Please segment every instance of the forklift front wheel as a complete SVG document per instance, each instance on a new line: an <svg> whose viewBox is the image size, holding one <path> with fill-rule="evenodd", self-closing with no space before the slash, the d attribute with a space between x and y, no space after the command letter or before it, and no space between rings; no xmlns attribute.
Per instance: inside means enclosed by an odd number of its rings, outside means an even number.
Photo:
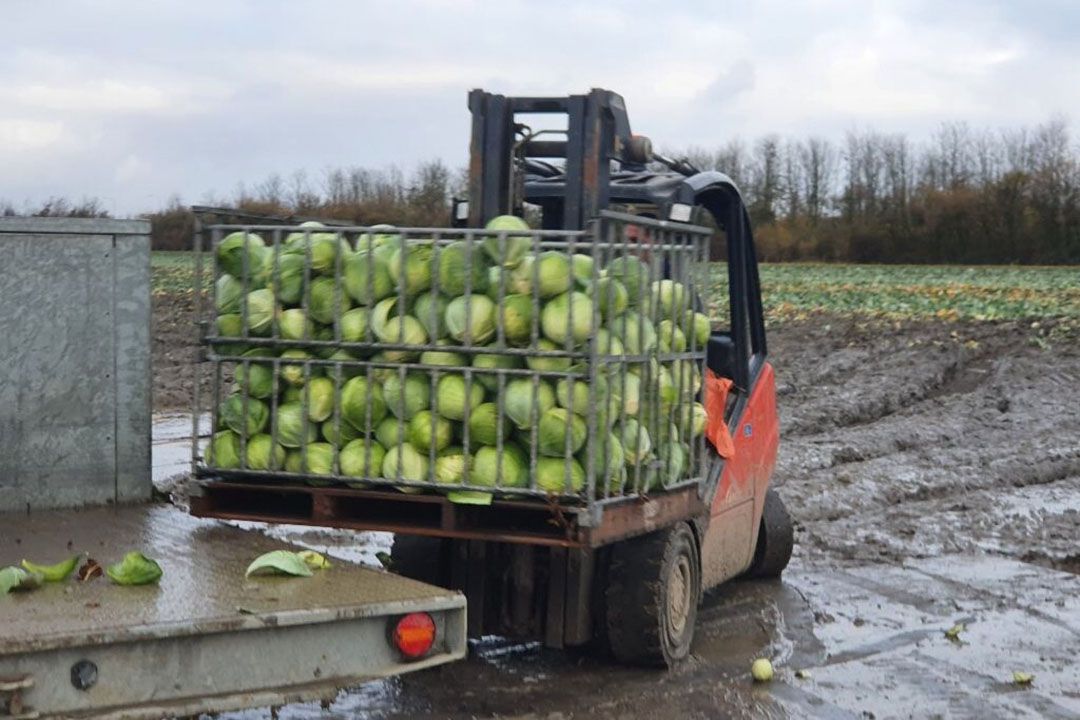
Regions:
<svg viewBox="0 0 1080 720"><path fill-rule="evenodd" d="M605 593L606 627L608 643L615 659L621 663L668 668L688 656L693 636L701 590L700 554L690 525L682 522L665 530L618 543L612 549Z"/></svg>
<svg viewBox="0 0 1080 720"><path fill-rule="evenodd" d="M753 561L746 573L748 577L761 578L778 578L786 567L792 555L794 541L792 520L781 499L774 489L769 489L766 493L759 532Z"/></svg>

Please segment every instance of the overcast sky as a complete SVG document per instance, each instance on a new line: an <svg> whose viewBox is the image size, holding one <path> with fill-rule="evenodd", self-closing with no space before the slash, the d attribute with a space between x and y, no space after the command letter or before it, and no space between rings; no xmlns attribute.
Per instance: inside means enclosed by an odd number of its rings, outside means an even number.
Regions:
<svg viewBox="0 0 1080 720"><path fill-rule="evenodd" d="M793 0L709 1L417 0L208 1L204 0L3 0L0 11L5 50L0 56L0 198L19 204L52 196L97 196L118 215L159 207L176 192L189 204L277 172L354 165L380 167L438 157L455 166L464 164L468 140L467 91L474 86L508 94L571 94L602 86L625 96L633 129L664 147L717 146L735 135L749 139L768 132L841 138L846 129L867 127L925 137L943 120L966 120L975 128L1034 124L1062 114L1075 132L1080 114L1080 0Z"/></svg>

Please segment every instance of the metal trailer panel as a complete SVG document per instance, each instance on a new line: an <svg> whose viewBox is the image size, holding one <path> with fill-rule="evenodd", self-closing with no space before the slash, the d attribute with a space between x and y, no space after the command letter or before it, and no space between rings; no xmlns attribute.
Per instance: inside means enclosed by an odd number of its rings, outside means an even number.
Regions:
<svg viewBox="0 0 1080 720"><path fill-rule="evenodd" d="M23 704L45 715L112 712L123 717L185 715L331 695L338 689L367 679L409 671L465 657L465 601L463 595L383 572L333 560L332 567L309 578L243 578L247 563L261 553L288 546L262 535L214 522L199 521L168 505L0 515L0 566L25 558L50 563L84 549L104 565L119 560L126 551L137 547L161 564L164 573L158 586L120 587L103 578L81 583L73 578L26 594L11 594L0 604L0 708L4 703L3 680L21 679L32 684L20 692ZM421 609L434 615L439 633L436 650L420 662L404 663L388 642L388 619ZM82 691L73 684L72 671L83 660L95 663L96 684Z"/></svg>
<svg viewBox="0 0 1080 720"><path fill-rule="evenodd" d="M150 465L150 295L149 224L143 221L42 218L0 218L0 308L0 356L4 363L0 403L0 511L53 508L145 500L151 496Z"/></svg>

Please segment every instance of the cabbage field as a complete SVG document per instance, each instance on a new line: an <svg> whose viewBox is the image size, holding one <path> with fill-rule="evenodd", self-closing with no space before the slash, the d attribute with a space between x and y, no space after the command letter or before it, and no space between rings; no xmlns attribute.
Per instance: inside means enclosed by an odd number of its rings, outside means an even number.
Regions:
<svg viewBox="0 0 1080 720"><path fill-rule="evenodd" d="M768 320L773 324L821 313L890 319L1017 320L1053 317L1080 321L1080 269L1072 266L962 266L933 265L864 265L844 263L768 263L760 266L763 300ZM155 252L152 256L154 293L160 297L180 297L191 294L194 283L194 254L185 252ZM726 315L726 263L711 263L711 289L705 294L713 321L722 322Z"/></svg>
<svg viewBox="0 0 1080 720"><path fill-rule="evenodd" d="M213 251L212 324L207 330L216 375L212 405L215 431L205 451L206 466L217 472L276 476L318 484L341 482L357 487L388 485L407 492L444 491L455 502L487 504L494 494L599 497L660 490L694 481L701 471L706 417L700 398L704 350L710 331L708 316L697 310L693 272L706 238L662 238L641 253L588 243L586 237L534 234L518 217L495 217L483 235L445 233L446 238L418 237L387 226L351 236L308 223L273 242L257 231L234 230L220 238Z"/></svg>

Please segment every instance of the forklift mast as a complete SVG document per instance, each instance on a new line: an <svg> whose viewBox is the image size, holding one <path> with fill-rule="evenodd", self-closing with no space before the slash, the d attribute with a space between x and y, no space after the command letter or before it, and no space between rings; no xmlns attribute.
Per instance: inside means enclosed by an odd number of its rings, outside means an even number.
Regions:
<svg viewBox="0 0 1080 720"><path fill-rule="evenodd" d="M493 217L504 214L521 214L526 196L524 185L526 172L537 171L545 175L559 175L564 184L561 229L579 230L608 205L613 160L620 162L624 169L643 171L652 158L651 145L648 138L632 135L624 101L621 96L608 90L592 89L588 94L563 97L509 97L480 90L470 91L468 103L472 116L468 194L469 200L468 226L481 227ZM566 129L534 131L516 118L525 114L550 114L566 116ZM562 169L538 161L542 158L557 158L564 161Z"/></svg>
<svg viewBox="0 0 1080 720"><path fill-rule="evenodd" d="M747 392L764 363L767 353L756 256L748 212L734 180L719 171L701 171L685 160L673 160L654 151L648 137L632 134L624 99L610 90L592 89L588 94L559 97L508 97L477 89L470 92L468 102L472 117L467 214L461 201L455 201L452 223L456 226L483 227L491 218L504 214L524 215L525 202L542 209L541 228L547 230L582 230L604 210L621 209L637 214L646 214L662 222L712 224L725 235L724 256L711 258L727 261L730 317L729 330L712 334L707 361L715 372L734 380L736 388ZM565 114L567 129L534 131L517 117L529 114Z"/></svg>

